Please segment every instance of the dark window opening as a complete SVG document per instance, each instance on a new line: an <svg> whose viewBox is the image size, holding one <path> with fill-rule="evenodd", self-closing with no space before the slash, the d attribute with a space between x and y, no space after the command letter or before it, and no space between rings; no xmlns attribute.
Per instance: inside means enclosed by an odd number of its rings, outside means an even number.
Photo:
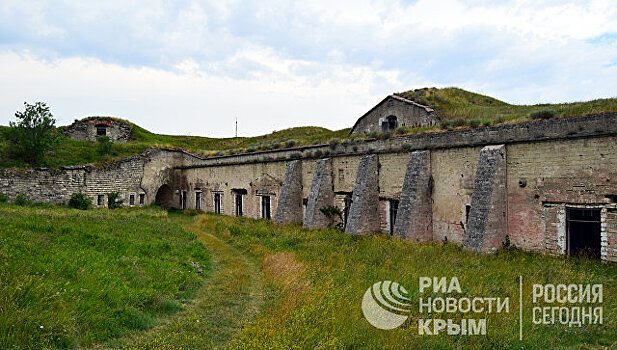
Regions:
<svg viewBox="0 0 617 350"><path fill-rule="evenodd" d="M569 256L584 256L594 258L600 258L601 252L601 222L600 209L566 208L567 226L567 251Z"/></svg>
<svg viewBox="0 0 617 350"><path fill-rule="evenodd" d="M262 196L262 218L267 219L271 219L271 197L269 196Z"/></svg>
<svg viewBox="0 0 617 350"><path fill-rule="evenodd" d="M236 193L235 196L235 215L238 216L243 216L243 195L240 193Z"/></svg>
<svg viewBox="0 0 617 350"><path fill-rule="evenodd" d="M104 204L104 195L98 195L97 198L97 205L99 206L103 206Z"/></svg>
<svg viewBox="0 0 617 350"><path fill-rule="evenodd" d="M135 196L134 194L130 194L129 197L129 203L130 205L134 205L135 203Z"/></svg>
<svg viewBox="0 0 617 350"><path fill-rule="evenodd" d="M143 194L139 194L139 204L142 205L145 203L145 194L141 193Z"/></svg>
<svg viewBox="0 0 617 350"><path fill-rule="evenodd" d="M467 224L469 219L470 209L471 211L471 206L470 204L466 204L465 207L465 223Z"/></svg>
<svg viewBox="0 0 617 350"><path fill-rule="evenodd" d="M394 233L394 229L396 220L399 203L399 200L391 199L389 202L389 216L390 224L389 231L391 235Z"/></svg>
<svg viewBox="0 0 617 350"><path fill-rule="evenodd" d="M214 196L214 212L218 214L222 213L221 212L221 194L219 193L215 193Z"/></svg>
<svg viewBox="0 0 617 350"><path fill-rule="evenodd" d="M349 214L349 213L352 202L352 200L351 195L346 195L346 196L344 199L344 206L343 210L344 220L344 226L345 228L348 220Z"/></svg>
<svg viewBox="0 0 617 350"><path fill-rule="evenodd" d="M97 136L106 136L107 134L107 127L105 126L96 126L96 130Z"/></svg>
<svg viewBox="0 0 617 350"><path fill-rule="evenodd" d="M195 197L196 202L195 203L195 208L197 209L201 209L201 192L196 192Z"/></svg>
<svg viewBox="0 0 617 350"><path fill-rule="evenodd" d="M183 210L187 208L187 195L186 191L182 191L180 192L179 201L179 208Z"/></svg>

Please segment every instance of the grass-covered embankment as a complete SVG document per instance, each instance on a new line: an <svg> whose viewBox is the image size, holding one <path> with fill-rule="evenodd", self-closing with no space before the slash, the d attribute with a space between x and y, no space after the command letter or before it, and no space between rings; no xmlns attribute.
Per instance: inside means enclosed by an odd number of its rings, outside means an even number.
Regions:
<svg viewBox="0 0 617 350"><path fill-rule="evenodd" d="M464 251L455 245L437 243L422 245L405 243L380 236L352 237L336 230L306 230L296 226L275 226L271 222L204 214L197 219L198 227L220 238L261 263L267 283L275 292L264 311L234 338L231 347L244 348L449 348L586 348L609 347L617 341L617 267L613 264L575 259L566 260L509 249L492 256L480 256ZM487 336L418 335L418 318L431 316L418 314L419 276L457 276L464 293L441 296L468 297L510 297L509 313L473 314L464 317L487 318ZM533 283L599 283L604 285L603 324L574 327L559 324L542 326L532 324L531 293ZM369 286L381 280L396 280L409 291L412 297L412 317L400 328L388 331L377 330L364 319L361 309L362 296ZM518 341L518 275L524 278L524 341ZM436 316L461 320L462 315L458 313ZM424 293L425 298L442 294Z"/></svg>
<svg viewBox="0 0 617 350"><path fill-rule="evenodd" d="M183 304L196 296L205 276L209 273L210 257L196 236L167 221L167 212L158 209L82 211L55 207L22 207L0 204L0 343L2 348L54 348L89 347L100 342L113 342L115 338L152 328L162 316L175 313L184 308ZM197 263L202 271L200 275L192 263Z"/></svg>

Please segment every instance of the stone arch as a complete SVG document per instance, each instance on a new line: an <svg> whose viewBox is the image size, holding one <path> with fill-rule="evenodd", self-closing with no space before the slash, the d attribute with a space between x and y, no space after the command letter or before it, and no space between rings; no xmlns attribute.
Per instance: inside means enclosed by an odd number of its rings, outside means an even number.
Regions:
<svg viewBox="0 0 617 350"><path fill-rule="evenodd" d="M170 186L166 184L162 184L164 185L160 186L156 193L155 200L155 204L161 206L165 208L171 208L173 204L173 192Z"/></svg>

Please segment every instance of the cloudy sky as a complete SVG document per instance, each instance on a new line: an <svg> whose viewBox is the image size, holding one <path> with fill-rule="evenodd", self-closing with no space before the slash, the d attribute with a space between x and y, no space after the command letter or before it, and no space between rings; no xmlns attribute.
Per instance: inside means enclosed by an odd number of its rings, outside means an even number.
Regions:
<svg viewBox="0 0 617 350"><path fill-rule="evenodd" d="M0 124L6 125L25 102L47 101L61 126L89 115L107 115L125 118L158 133L233 137L235 117L239 119L240 136L258 135L293 126L314 125L337 129L352 126L356 119L389 93L429 86L456 86L489 95L513 103L565 102L617 96L617 7L613 0L583 1L474 0L364 1L241 1L225 0L176 2L151 0L57 1L0 0Z"/></svg>

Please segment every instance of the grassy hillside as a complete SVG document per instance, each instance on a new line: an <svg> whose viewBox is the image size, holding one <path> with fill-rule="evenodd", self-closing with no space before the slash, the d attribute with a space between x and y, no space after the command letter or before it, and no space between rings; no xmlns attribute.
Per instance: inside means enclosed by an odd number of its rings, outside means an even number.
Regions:
<svg viewBox="0 0 617 350"><path fill-rule="evenodd" d="M90 347L95 343L113 340L118 337L154 327L161 317L178 312L184 308L183 304L194 297L209 271L210 257L194 234L188 233L175 224L166 221L167 213L159 209L81 211L50 206L34 208L0 204L0 343L2 348L28 349ZM199 274L191 264L197 262L203 273Z"/></svg>
<svg viewBox="0 0 617 350"><path fill-rule="evenodd" d="M348 138L349 129L334 131L319 127L296 127L256 137L213 138L194 136L180 136L156 134L132 123L133 129L130 142L122 144L113 144L111 154L99 154L96 143L76 141L64 137L58 145L39 166L52 167L102 162L139 154L151 148L160 147L181 148L206 157L269 150L321 143ZM438 116L444 120L439 126L414 128L401 127L395 133L399 135L432 132L444 129L486 126L504 123L527 121L531 112L549 109L556 111L555 117L564 117L612 111L617 111L617 98L603 99L584 102L557 104L525 105L512 105L494 98L452 87L439 89L435 88L424 88L396 94L400 96L434 108ZM13 167L23 167L28 165L11 157L8 146L5 140L6 127L0 125L0 168ZM373 137L388 137L392 136L374 132L368 135L355 135L354 138Z"/></svg>
<svg viewBox="0 0 617 350"><path fill-rule="evenodd" d="M546 109L552 109L556 111L558 117L563 117L613 111L617 111L617 98L600 99L584 102L530 105L513 105L490 97L453 87L447 88L423 88L395 94L397 95L434 108L438 116L445 119L455 119L460 118L468 120L475 119L480 121L493 123L514 120L526 120L531 112Z"/></svg>
<svg viewBox="0 0 617 350"><path fill-rule="evenodd" d="M261 136L251 137L223 138L211 138L195 136L179 136L154 134L134 124L130 142L113 144L111 154L99 154L97 142L77 141L64 136L53 151L49 152L40 166L53 167L103 162L139 154L149 149L159 147L181 148L203 156L211 156L242 152L248 152L320 143L324 143L332 139L340 139L347 136L349 129L334 131L318 127L300 127L288 129ZM0 125L0 168L15 167L24 167L28 165L11 157L5 134L8 128Z"/></svg>

